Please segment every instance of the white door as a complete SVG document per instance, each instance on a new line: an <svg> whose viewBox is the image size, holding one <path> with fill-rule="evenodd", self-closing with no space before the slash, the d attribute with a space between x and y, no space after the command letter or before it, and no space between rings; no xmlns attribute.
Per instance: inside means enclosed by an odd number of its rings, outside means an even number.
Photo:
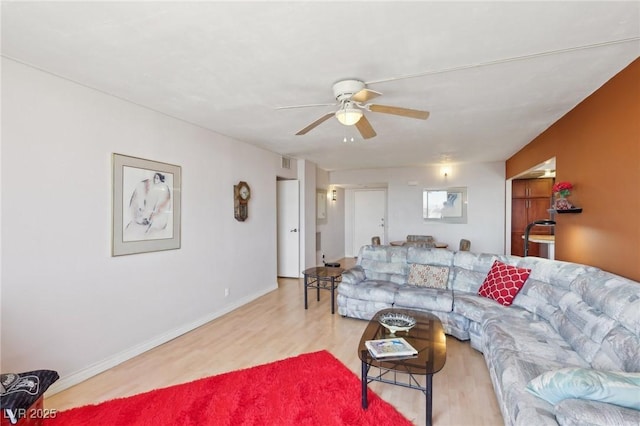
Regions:
<svg viewBox="0 0 640 426"><path fill-rule="evenodd" d="M277 271L277 275L283 277L300 277L299 257L300 253L299 246L299 238L300 234L299 223L299 184L298 180L282 180L277 182Z"/></svg>
<svg viewBox="0 0 640 426"><path fill-rule="evenodd" d="M379 236L383 245L386 240L385 224L386 210L386 190L364 190L354 192L354 212L353 216L354 230L353 245L354 255L357 255L362 246L371 244L371 238L375 236Z"/></svg>

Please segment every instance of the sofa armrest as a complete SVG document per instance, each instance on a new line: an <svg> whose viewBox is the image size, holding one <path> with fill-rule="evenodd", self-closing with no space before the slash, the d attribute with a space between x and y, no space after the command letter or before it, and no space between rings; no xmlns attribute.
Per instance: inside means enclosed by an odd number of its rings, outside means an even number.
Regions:
<svg viewBox="0 0 640 426"><path fill-rule="evenodd" d="M346 282L352 284L357 284L365 280L366 278L365 272L362 266L356 266L343 272L341 281Z"/></svg>

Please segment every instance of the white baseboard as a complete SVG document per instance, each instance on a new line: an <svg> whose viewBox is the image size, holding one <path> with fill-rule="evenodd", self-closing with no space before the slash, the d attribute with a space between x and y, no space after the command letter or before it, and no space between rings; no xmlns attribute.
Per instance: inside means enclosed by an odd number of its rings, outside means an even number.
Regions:
<svg viewBox="0 0 640 426"><path fill-rule="evenodd" d="M61 378L52 385L46 392L45 397L53 395L82 382L94 376L118 365L145 352L193 330L254 300L278 288L277 282L273 288L267 288L260 292L250 295L235 302L227 306L221 310L207 315L192 322L171 330L148 341L142 343L112 356L97 363Z"/></svg>

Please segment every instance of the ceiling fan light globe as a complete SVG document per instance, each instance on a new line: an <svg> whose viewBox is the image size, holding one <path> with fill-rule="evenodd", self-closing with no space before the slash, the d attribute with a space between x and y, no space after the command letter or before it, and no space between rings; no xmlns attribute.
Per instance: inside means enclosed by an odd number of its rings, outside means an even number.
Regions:
<svg viewBox="0 0 640 426"><path fill-rule="evenodd" d="M344 125L348 126L355 125L360 119L363 115L362 111L356 108L347 108L336 111L335 115L339 122Z"/></svg>

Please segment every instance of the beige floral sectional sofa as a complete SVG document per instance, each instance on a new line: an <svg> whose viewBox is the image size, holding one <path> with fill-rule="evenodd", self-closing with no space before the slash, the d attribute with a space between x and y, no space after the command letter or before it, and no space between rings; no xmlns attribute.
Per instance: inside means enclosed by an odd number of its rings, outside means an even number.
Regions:
<svg viewBox="0 0 640 426"><path fill-rule="evenodd" d="M483 353L506 425L640 425L640 283L585 265L539 258L412 247L366 246L360 250L356 266L343 274L337 297L338 312L343 316L369 320L380 309L398 307L428 311L439 317L447 334L461 340L470 340L471 346Z"/></svg>

